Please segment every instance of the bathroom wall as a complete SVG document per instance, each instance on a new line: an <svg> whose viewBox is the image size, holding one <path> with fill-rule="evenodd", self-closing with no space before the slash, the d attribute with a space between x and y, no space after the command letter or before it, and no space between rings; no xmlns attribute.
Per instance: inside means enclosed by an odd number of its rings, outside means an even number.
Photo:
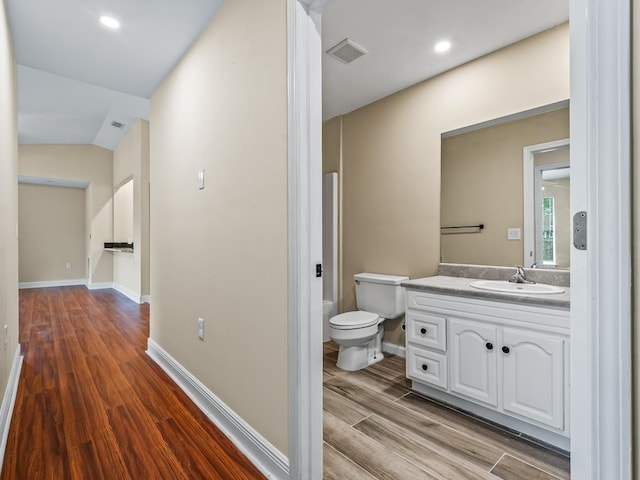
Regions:
<svg viewBox="0 0 640 480"><path fill-rule="evenodd" d="M111 284L113 280L112 254L104 251L104 242L112 242L112 195L113 155L111 151L90 145L20 145L18 171L19 175L86 181L91 182L86 190L85 217L86 227L85 246L91 267L88 272L89 285Z"/></svg>
<svg viewBox="0 0 640 480"><path fill-rule="evenodd" d="M286 2L282 0L231 0L224 3L212 22L151 98L151 338L286 456L288 449L288 353L287 150ZM205 320L205 341L197 339L197 317ZM197 173L205 168L205 189L198 189Z"/></svg>
<svg viewBox="0 0 640 480"><path fill-rule="evenodd" d="M341 123L342 121L340 117L336 117L323 123L322 140L322 146L323 150L322 155L322 173L324 174L333 172L338 173L340 169L341 157L341 138L342 132Z"/></svg>
<svg viewBox="0 0 640 480"><path fill-rule="evenodd" d="M523 204L523 146L569 138L569 108L564 108L531 117L485 128L443 139L441 150L441 224L447 226L483 223L486 228L479 234L450 234L441 236L441 258L443 262L509 266L523 264L523 237L519 240L507 240L507 228L520 228L524 233ZM567 239L565 250L568 254L568 239Z"/></svg>
<svg viewBox="0 0 640 480"><path fill-rule="evenodd" d="M342 153L342 234L342 310L355 309L353 274L363 271L403 274L416 278L436 274L440 254L440 137L442 133L569 98L569 24L563 24L409 88L343 116ZM386 323L385 341L404 346L401 320Z"/></svg>
<svg viewBox="0 0 640 480"><path fill-rule="evenodd" d="M80 280L84 282L86 261L85 250L85 189L29 184L20 184L18 188L19 194L19 282L33 282L67 280ZM67 263L72 264L67 269Z"/></svg>
<svg viewBox="0 0 640 480"><path fill-rule="evenodd" d="M131 298L138 299L149 294L150 256L149 238L149 122L140 119L131 128L113 153L113 181L114 195L118 195L119 188L127 181L132 181L130 199L120 205L116 204L114 196L114 234L113 241L134 241L134 253L113 253L114 285L121 291L127 292ZM118 225L126 219L126 225L130 225L131 233L124 234L124 225ZM128 218L129 213L132 218Z"/></svg>
<svg viewBox="0 0 640 480"><path fill-rule="evenodd" d="M17 236L18 206L17 168L18 158L17 133L16 76L16 66L14 58L10 33L7 22L5 2L0 2L0 106L0 177L0 325L8 327L7 347L0 352L0 394L4 396L13 362L18 346L18 240Z"/></svg>
<svg viewBox="0 0 640 480"><path fill-rule="evenodd" d="M341 232L342 224L342 217L340 213L342 210L342 177L340 173L341 169L342 156L342 117L337 117L323 123L322 134L322 168L323 174L332 173L338 173L337 180L337 229L337 237L338 251L334 253L337 258L337 280L336 282L337 294L336 304L332 311L334 312L343 311L341 306L342 298L341 284L342 278L342 248L341 244L342 240ZM323 294L323 298L327 298L327 296Z"/></svg>

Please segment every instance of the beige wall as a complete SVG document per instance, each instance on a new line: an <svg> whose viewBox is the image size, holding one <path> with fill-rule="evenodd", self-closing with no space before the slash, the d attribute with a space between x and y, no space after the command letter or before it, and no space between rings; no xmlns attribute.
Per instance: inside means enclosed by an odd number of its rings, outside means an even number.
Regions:
<svg viewBox="0 0 640 480"><path fill-rule="evenodd" d="M441 239L441 258L442 262L509 266L522 265L524 236L523 201L523 147L569 137L569 108L564 108L535 116L485 128L443 139L441 150L441 225L446 226L484 224L485 228L481 233L457 234L442 234ZM507 228L521 228L521 240L507 240Z"/></svg>
<svg viewBox="0 0 640 480"><path fill-rule="evenodd" d="M7 326L8 340L6 349L0 351L0 393L4 395L12 364L18 345L18 241L17 237L18 209L17 164L18 160L17 141L16 70L16 66L12 51L11 37L8 27L5 6L5 2L0 2L0 175L0 327Z"/></svg>
<svg viewBox="0 0 640 480"><path fill-rule="evenodd" d="M363 271L408 275L415 278L436 274L440 251L440 135L445 132L567 99L569 95L569 27L564 24L455 69L343 116L342 180L343 184L342 208L343 310L355 309L353 274ZM404 338L399 320L387 323L385 341L404 345Z"/></svg>
<svg viewBox="0 0 640 480"><path fill-rule="evenodd" d="M288 449L287 224L287 143L286 2L282 0L232 0L225 2L208 27L151 99L151 338L285 455ZM197 339L197 317L205 319L205 341ZM204 167L206 189L198 190L197 172Z"/></svg>
<svg viewBox="0 0 640 480"><path fill-rule="evenodd" d="M322 172L323 174L335 172L339 172L341 159L341 149L342 121L341 117L336 117L323 123L322 140Z"/></svg>
<svg viewBox="0 0 640 480"><path fill-rule="evenodd" d="M149 122L140 119L130 130L118 146L114 152L113 169L113 187L116 192L127 180L132 180L131 197L128 201L131 208L123 211L114 203L114 241L134 241L134 253L114 253L114 284L129 290L131 294L137 296L149 294L149 139ZM127 217L126 222L131 228L130 233L119 232L118 228L124 228L118 224L126 212L131 213L131 219Z"/></svg>
<svg viewBox="0 0 640 480"><path fill-rule="evenodd" d="M342 299L341 290L341 282L343 277L342 268L342 238L341 232L342 226L342 165L342 116L327 121L323 123L322 132L322 170L323 174L338 172L338 242L337 262L338 264L337 281L338 300L337 311L343 311L341 304Z"/></svg>
<svg viewBox="0 0 640 480"><path fill-rule="evenodd" d="M85 189L28 184L19 184L19 282L31 282L65 280L85 280ZM69 269L65 267L68 262L72 265Z"/></svg>
<svg viewBox="0 0 640 480"><path fill-rule="evenodd" d="M19 145L19 174L29 176L87 181L91 183L86 190L86 208L85 212L86 232L86 249L91 266L88 273L89 284L111 283L113 279L113 269L111 253L104 251L104 242L111 242L113 233L112 216L112 200L113 190L112 183L113 155L111 151L89 145Z"/></svg>

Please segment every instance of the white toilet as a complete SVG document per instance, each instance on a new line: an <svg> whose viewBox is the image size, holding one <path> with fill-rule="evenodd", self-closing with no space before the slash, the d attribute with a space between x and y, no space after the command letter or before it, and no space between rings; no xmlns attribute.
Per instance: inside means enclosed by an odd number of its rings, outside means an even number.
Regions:
<svg viewBox="0 0 640 480"><path fill-rule="evenodd" d="M337 363L338 368L349 371L355 371L366 367L383 359L382 348L382 340L384 329L383 323L385 319L392 319L400 317L405 311L405 290L400 283L410 277L402 276L368 273L359 273L354 276L356 287L356 302L359 310L340 314L329 319L330 338L340 346Z"/></svg>

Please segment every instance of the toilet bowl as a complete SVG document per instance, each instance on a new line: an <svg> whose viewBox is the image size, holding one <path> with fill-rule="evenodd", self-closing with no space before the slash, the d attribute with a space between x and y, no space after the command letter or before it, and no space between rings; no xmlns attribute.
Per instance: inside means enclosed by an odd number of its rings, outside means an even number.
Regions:
<svg viewBox="0 0 640 480"><path fill-rule="evenodd" d="M349 371L359 370L379 361L384 358L381 349L381 342L383 334L383 325L384 319L373 313L361 311L352 311L335 316L330 319L330 336L340 347L337 363L338 368Z"/></svg>
<svg viewBox="0 0 640 480"><path fill-rule="evenodd" d="M405 295L400 283L409 277L382 274L362 273L354 275L356 286L356 303L361 310L343 313L330 318L329 323L330 338L339 345L337 364L338 368L349 371L359 370L380 361L384 358L382 351L382 340L384 332L383 324L385 319L397 318L403 314L405 309Z"/></svg>

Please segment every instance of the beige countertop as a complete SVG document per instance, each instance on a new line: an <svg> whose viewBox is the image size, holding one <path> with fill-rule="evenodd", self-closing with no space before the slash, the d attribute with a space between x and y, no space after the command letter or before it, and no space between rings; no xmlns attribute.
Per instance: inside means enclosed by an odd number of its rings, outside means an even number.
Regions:
<svg viewBox="0 0 640 480"><path fill-rule="evenodd" d="M511 303L526 304L537 306L566 309L570 308L570 287L562 287L565 292L556 294L520 294L483 290L471 286L469 284L479 279L472 278L445 276L440 275L431 277L408 280L401 283L408 289L419 290L434 293L499 301Z"/></svg>

